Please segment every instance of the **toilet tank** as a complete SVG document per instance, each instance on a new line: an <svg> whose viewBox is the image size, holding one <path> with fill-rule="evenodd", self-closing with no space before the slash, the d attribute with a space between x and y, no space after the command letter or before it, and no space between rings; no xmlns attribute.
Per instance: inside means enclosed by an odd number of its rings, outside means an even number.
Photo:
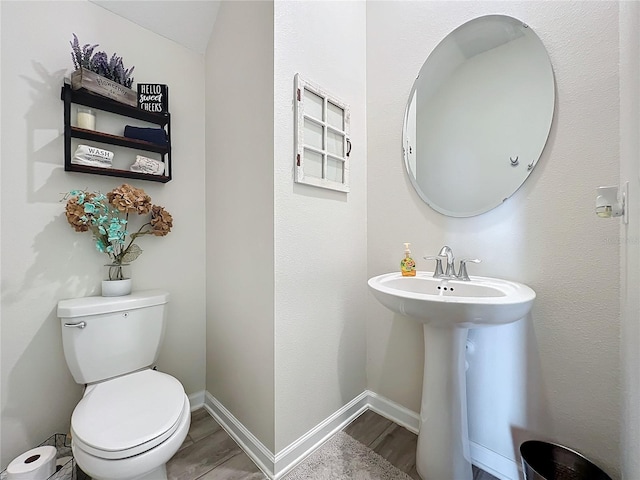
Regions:
<svg viewBox="0 0 640 480"><path fill-rule="evenodd" d="M166 315L166 306L169 296L168 292L157 290L136 292L129 295L118 297L103 297L99 296L62 300L58 304L57 314L61 321L63 348L67 364L76 382L82 384L93 383L151 366L156 360L164 335Z"/></svg>

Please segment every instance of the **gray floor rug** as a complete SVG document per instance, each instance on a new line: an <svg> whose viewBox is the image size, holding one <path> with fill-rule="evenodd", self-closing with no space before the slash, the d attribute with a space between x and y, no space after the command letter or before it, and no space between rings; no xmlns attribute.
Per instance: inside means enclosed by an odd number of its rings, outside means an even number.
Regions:
<svg viewBox="0 0 640 480"><path fill-rule="evenodd" d="M409 476L395 467L382 457L344 432L339 432L285 476L283 480L413 480Z"/></svg>

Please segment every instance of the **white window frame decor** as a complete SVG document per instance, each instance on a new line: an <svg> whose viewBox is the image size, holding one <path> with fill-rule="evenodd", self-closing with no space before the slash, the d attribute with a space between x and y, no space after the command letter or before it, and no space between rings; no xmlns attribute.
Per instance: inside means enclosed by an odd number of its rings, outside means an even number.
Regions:
<svg viewBox="0 0 640 480"><path fill-rule="evenodd" d="M348 193L350 189L349 184L349 159L351 147L350 136L350 106L329 93L318 85L306 80L296 73L294 100L295 109L294 182ZM342 125L337 125L336 120L340 117L335 114L342 110ZM342 166L341 170L335 166Z"/></svg>

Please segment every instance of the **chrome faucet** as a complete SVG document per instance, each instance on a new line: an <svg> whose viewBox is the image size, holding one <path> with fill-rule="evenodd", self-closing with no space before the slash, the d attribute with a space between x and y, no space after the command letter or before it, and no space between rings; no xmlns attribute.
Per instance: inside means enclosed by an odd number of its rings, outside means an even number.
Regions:
<svg viewBox="0 0 640 480"><path fill-rule="evenodd" d="M433 278L443 278L444 276L443 270L442 267L442 258L439 256L424 256L423 258L426 260L435 260L436 262L436 267L433 276Z"/></svg>
<svg viewBox="0 0 640 480"><path fill-rule="evenodd" d="M433 276L435 278L449 279L456 278L455 273L454 258L452 250L449 246L443 246L438 255L436 256L425 256L424 259L429 260L436 260L436 267ZM446 266L446 271L443 272L442 264L442 260L446 258L447 263Z"/></svg>
<svg viewBox="0 0 640 480"><path fill-rule="evenodd" d="M445 278L454 278L456 277L453 253L451 248L445 245L441 249L438 255L440 257L446 258L447 261L446 268L444 275Z"/></svg>
<svg viewBox="0 0 640 480"><path fill-rule="evenodd" d="M467 262L476 263L480 263L480 259L461 259L458 274L456 274L454 262L455 260L451 247L444 245L437 256L424 256L426 260L436 260L436 267L433 276L434 278L470 281L467 271L466 264ZM446 268L443 273L442 260L446 258Z"/></svg>
<svg viewBox="0 0 640 480"><path fill-rule="evenodd" d="M467 272L466 264L467 262L476 263L481 263L481 259L463 259L460 261L460 265L458 274L456 278L460 280L466 281L470 281L470 279Z"/></svg>

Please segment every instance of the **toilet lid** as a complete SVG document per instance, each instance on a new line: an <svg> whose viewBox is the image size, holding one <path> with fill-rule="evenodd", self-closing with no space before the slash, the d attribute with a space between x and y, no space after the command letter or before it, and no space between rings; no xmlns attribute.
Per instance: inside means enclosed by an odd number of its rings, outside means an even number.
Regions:
<svg viewBox="0 0 640 480"><path fill-rule="evenodd" d="M94 385L89 388L73 412L71 422L73 441L81 448L89 453L102 458L123 458L147 451L165 440L175 431L185 408L189 408L183 387L179 381L169 375L152 370L143 370Z"/></svg>

